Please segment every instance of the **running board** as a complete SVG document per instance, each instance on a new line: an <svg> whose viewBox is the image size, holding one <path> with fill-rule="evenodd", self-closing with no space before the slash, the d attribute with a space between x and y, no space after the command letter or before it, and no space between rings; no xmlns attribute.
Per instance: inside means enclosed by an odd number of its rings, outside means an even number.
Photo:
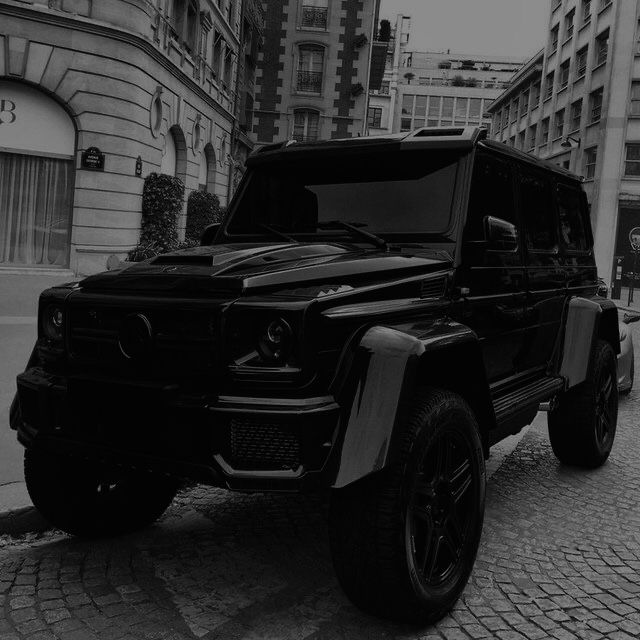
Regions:
<svg viewBox="0 0 640 640"><path fill-rule="evenodd" d="M509 421L518 414L529 411L533 411L537 412L540 403L550 400L557 393L562 390L564 383L563 378L549 378L545 377L529 384L514 391L494 399L494 410L498 424Z"/></svg>

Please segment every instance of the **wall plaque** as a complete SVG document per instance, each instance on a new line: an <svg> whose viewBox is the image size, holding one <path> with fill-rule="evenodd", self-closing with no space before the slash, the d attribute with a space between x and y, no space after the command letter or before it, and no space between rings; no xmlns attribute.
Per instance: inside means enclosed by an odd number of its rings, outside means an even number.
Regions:
<svg viewBox="0 0 640 640"><path fill-rule="evenodd" d="M81 168L86 169L100 171L104 171L104 165L105 155L97 147L90 147L81 154Z"/></svg>

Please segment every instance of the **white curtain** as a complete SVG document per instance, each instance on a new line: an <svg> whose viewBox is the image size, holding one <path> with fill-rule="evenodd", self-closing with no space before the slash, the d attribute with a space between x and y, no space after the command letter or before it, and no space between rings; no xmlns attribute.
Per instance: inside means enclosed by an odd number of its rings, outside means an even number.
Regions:
<svg viewBox="0 0 640 640"><path fill-rule="evenodd" d="M0 264L36 265L66 267L69 262L69 232L71 223L73 184L73 161L16 154L0 153Z"/></svg>

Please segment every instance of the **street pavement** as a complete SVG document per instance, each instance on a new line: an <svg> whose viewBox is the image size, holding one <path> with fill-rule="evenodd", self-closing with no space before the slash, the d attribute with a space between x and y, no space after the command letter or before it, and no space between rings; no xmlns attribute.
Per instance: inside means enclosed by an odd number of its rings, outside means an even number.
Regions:
<svg viewBox="0 0 640 640"><path fill-rule="evenodd" d="M471 581L453 612L434 627L421 629L388 623L362 614L347 601L336 582L329 557L326 527L326 499L322 496L234 494L201 486L185 488L158 524L138 533L112 540L86 542L53 532L19 538L0 537L0 635L0 640L54 640L180 639L313 640L336 639L456 639L460 638L620 640L640 637L640 439L638 435L638 396L633 393L621 402L618 434L611 458L600 470L586 471L560 465L552 454L543 419L538 419L494 471L489 481L484 535Z"/></svg>

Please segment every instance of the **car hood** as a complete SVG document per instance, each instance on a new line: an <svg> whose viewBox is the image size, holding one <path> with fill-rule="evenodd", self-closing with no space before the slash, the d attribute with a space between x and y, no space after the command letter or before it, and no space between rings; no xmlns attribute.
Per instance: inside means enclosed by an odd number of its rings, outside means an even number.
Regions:
<svg viewBox="0 0 640 640"><path fill-rule="evenodd" d="M89 291L153 292L162 291L188 294L192 292L227 292L238 296L265 288L290 290L314 284L358 286L426 273L444 268L452 261L445 253L419 249L388 252L377 248L364 248L337 243L315 243L289 244L224 244L200 247L165 254L141 263L125 263L121 268L86 278L80 284L83 289Z"/></svg>

